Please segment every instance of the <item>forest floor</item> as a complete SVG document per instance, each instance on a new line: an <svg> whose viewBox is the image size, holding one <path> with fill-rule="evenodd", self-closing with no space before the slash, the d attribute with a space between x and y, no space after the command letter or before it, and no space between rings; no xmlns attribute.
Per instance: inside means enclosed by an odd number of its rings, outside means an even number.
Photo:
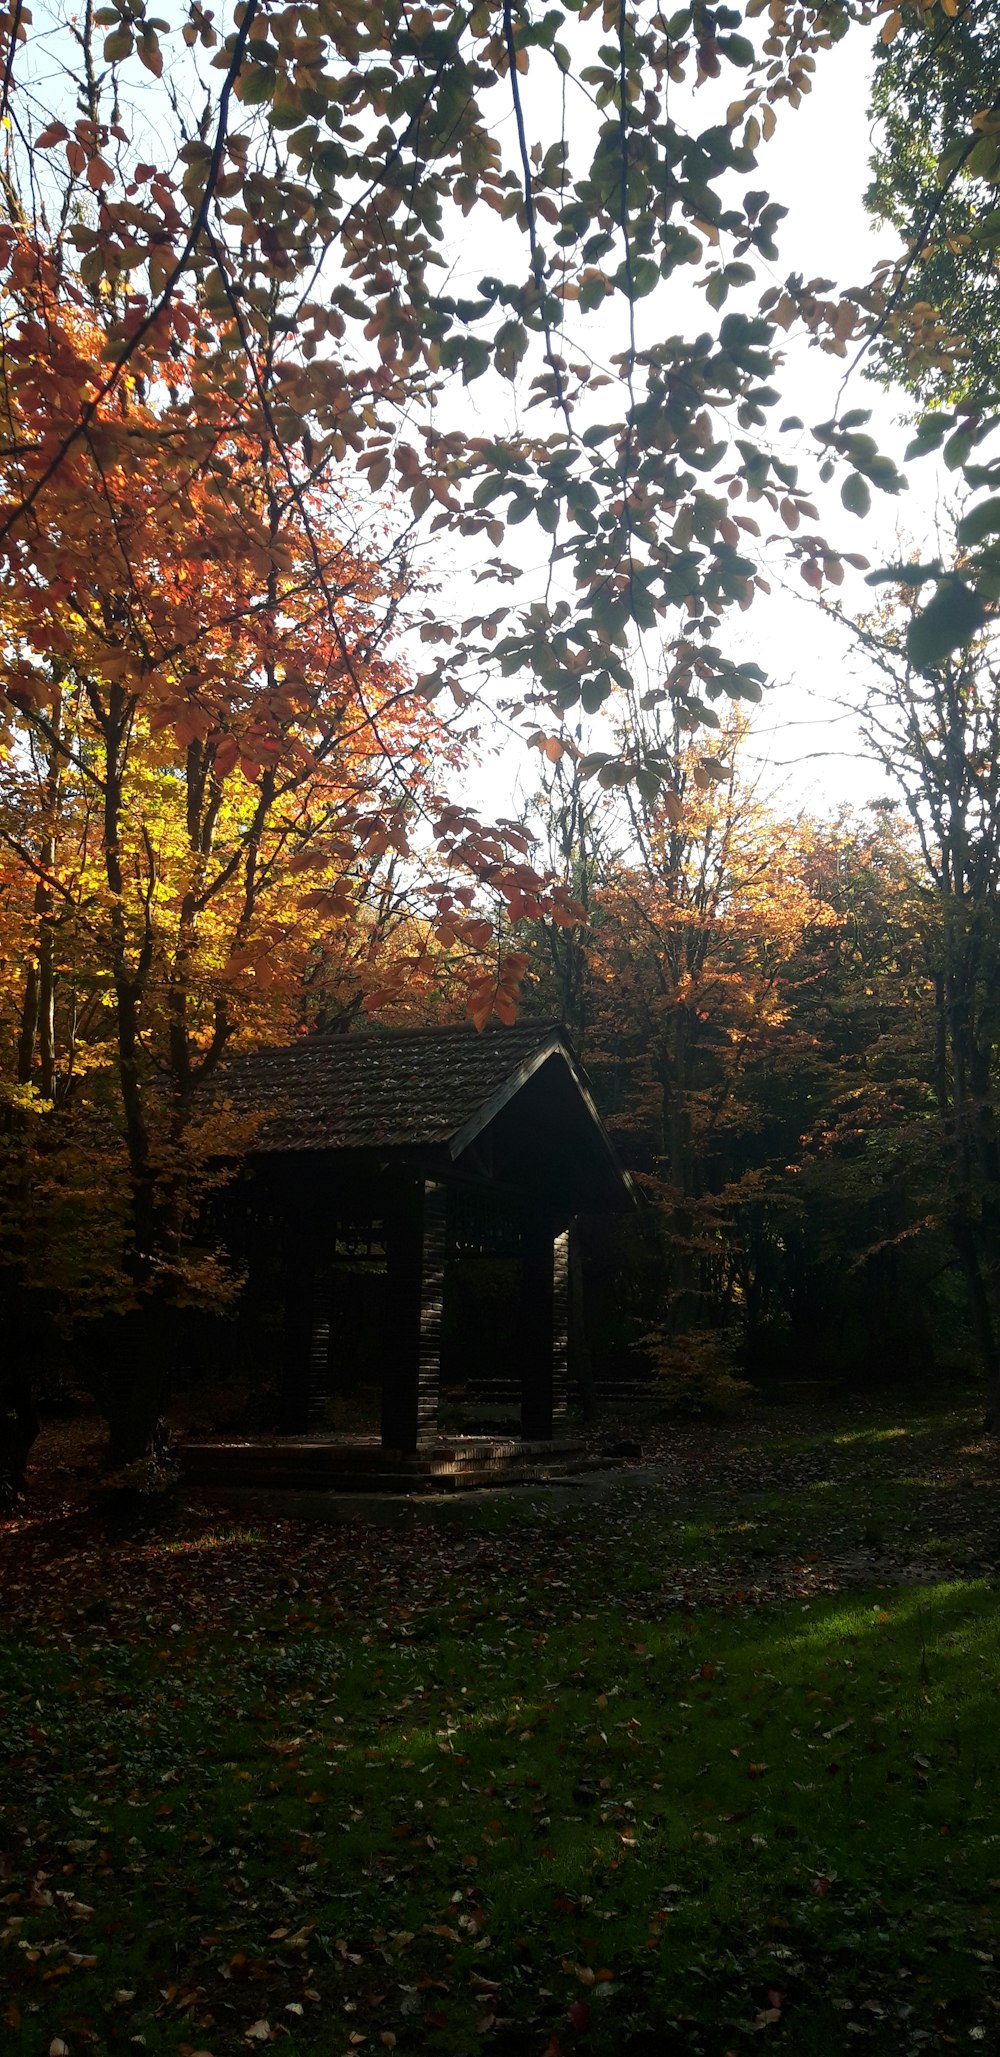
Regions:
<svg viewBox="0 0 1000 2057"><path fill-rule="evenodd" d="M123 1516L91 1502L87 1427L47 1431L24 1509L0 1526L0 2044L15 2056L229 2056L279 2042L290 2057L423 2052L449 2057L721 2057L772 2044L789 2054L1000 2049L1000 1448L980 1433L976 1411L880 1401L811 1414L763 1408L739 1423L643 1429L643 1456L592 1483L412 1509L394 1523L258 1521L200 1500Z"/></svg>

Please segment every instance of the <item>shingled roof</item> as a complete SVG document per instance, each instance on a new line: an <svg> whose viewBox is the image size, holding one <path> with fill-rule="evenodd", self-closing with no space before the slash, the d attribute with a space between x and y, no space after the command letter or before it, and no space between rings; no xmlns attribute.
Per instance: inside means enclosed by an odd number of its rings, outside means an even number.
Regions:
<svg viewBox="0 0 1000 2057"><path fill-rule="evenodd" d="M238 1112L263 1114L264 1123L251 1147L252 1153L309 1150L352 1150L444 1147L456 1158L539 1068L554 1055L565 1063L603 1137L603 1128L563 1030L558 1025L521 1022L512 1027L492 1027L480 1033L464 1026L400 1031L372 1028L348 1035L316 1035L282 1048L263 1050L233 1061L226 1078L226 1095Z"/></svg>

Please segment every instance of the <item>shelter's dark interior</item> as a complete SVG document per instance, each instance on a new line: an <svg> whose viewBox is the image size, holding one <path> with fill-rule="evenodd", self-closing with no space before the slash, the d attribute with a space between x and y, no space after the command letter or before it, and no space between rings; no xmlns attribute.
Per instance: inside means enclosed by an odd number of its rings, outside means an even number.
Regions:
<svg viewBox="0 0 1000 2057"><path fill-rule="evenodd" d="M250 1292L281 1356L281 1427L290 1436L367 1423L357 1415L377 1397L383 1445L411 1451L448 1427L478 1427L488 1414L534 1438L553 1437L565 1410L567 1364L567 1229L575 1212L615 1212L631 1205L630 1191L566 1037L559 1028L528 1024L513 1030L378 1032L311 1042L245 1060L234 1085L237 1106L260 1117L260 1127L232 1210L250 1277Z"/></svg>

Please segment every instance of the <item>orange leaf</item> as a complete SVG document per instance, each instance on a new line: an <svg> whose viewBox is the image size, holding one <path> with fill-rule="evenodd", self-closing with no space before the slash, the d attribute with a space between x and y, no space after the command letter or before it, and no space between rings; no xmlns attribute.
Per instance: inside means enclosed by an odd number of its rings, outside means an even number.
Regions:
<svg viewBox="0 0 1000 2057"><path fill-rule="evenodd" d="M492 988L484 996L479 989L473 989L470 993L468 1003L468 1014L478 1032L482 1032L492 1015L495 994Z"/></svg>

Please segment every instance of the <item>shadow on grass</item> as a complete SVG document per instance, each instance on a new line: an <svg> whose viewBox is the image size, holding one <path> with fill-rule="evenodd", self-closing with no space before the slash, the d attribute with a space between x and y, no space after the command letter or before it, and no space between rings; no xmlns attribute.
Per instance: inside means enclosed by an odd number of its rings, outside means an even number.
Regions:
<svg viewBox="0 0 1000 2057"><path fill-rule="evenodd" d="M116 2051L246 2053L248 2028L281 2022L289 2055L384 2047L445 2053L544 2051L548 2039L605 2057L652 2047L715 2056L768 2039L806 2057L855 2047L904 2051L994 2023L988 1976L1000 1835L997 1814L1000 1623L990 1588L949 1583L921 1592L873 1593L745 1617L683 1616L625 1626L611 1607L540 1630L517 1619L516 1594L464 1595L429 1641L373 1619L367 1631L279 1622L263 1641L230 1610L203 1637L155 1619L126 1639L54 1650L7 1646L2 1678L11 1850L6 1880L12 2051L32 2057L54 2037Z"/></svg>

